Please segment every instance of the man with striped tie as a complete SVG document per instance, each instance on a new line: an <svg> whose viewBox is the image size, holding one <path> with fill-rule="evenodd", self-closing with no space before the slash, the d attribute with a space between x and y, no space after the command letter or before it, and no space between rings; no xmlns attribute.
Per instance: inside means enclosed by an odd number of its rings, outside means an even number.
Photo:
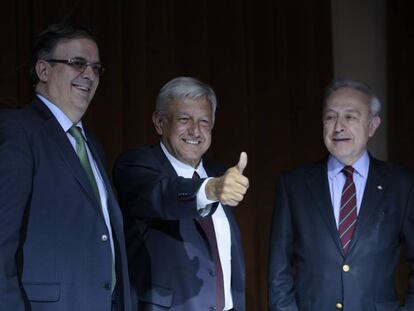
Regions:
<svg viewBox="0 0 414 311"><path fill-rule="evenodd" d="M395 272L399 261L401 241L405 242L410 266L414 265L414 176L400 167L376 159L367 152L367 144L380 124L381 104L369 87L362 83L350 80L334 80L326 92L323 113L323 136L326 147L330 154L324 161L306 166L281 175L278 181L276 206L274 213L271 233L268 281L269 287L269 310L274 311L320 311L343 310L349 311L414 310L414 288L410 288L404 307L400 306L395 287Z"/></svg>

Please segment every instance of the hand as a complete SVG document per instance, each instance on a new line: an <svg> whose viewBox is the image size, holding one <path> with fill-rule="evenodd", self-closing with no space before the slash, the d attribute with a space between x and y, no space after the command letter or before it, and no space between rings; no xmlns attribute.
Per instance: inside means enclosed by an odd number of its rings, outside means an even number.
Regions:
<svg viewBox="0 0 414 311"><path fill-rule="evenodd" d="M208 199L218 201L223 204L232 206L236 206L242 201L245 194L249 186L249 181L247 177L243 176L243 172L247 165L247 155L245 152L241 152L240 156L239 161L236 165L228 169L223 176L217 178L213 178L208 181L206 185L206 194Z"/></svg>

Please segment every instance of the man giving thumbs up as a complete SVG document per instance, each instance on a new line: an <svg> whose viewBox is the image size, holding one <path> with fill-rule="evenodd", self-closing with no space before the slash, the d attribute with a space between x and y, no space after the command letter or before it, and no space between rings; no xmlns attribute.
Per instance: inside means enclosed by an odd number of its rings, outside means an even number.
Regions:
<svg viewBox="0 0 414 311"><path fill-rule="evenodd" d="M160 137L160 144L141 147L124 153L115 163L114 179L125 221L130 276L139 310L156 310L183 311L206 310L217 311L230 310L245 311L245 269L239 230L236 223L232 208L241 202L249 186L249 180L242 174L247 165L247 154L242 152L236 165L226 170L221 166L203 157L211 143L211 134L214 124L217 101L214 91L207 84L192 78L180 77L170 81L160 89L152 119L156 130Z"/></svg>

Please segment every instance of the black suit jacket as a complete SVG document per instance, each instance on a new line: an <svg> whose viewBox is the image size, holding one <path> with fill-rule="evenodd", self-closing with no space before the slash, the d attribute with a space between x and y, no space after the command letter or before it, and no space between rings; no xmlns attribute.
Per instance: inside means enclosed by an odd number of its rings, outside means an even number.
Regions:
<svg viewBox="0 0 414 311"><path fill-rule="evenodd" d="M63 129L48 108L37 98L31 105L19 110L6 110L0 112L0 311L21 311L25 310L40 311L95 311L110 310L111 302L111 293L110 288L112 257L108 234L101 208L96 199L86 174ZM107 191L109 212L116 249L118 285L123 291L123 302L126 310L131 310L131 306L122 215L108 179L103 162L103 151L92 135L85 131L90 148L98 167Z"/></svg>
<svg viewBox="0 0 414 311"><path fill-rule="evenodd" d="M141 310L166 310L183 311L206 310L215 305L215 289L214 264L205 235L196 221L200 216L196 207L196 194L203 180L186 179L178 176L159 145L138 148L125 153L115 162L114 179L125 218L127 246L129 258L130 276L137 293ZM244 263L239 231L231 207L223 206L230 225L231 234L232 278L231 282L234 310L245 310L245 280ZM225 170L207 160L202 160L208 176L220 176Z"/></svg>
<svg viewBox="0 0 414 311"><path fill-rule="evenodd" d="M368 177L358 218L358 222L347 255L342 249L333 213L328 182L326 161L289 172L281 175L278 182L276 207L274 211L270 246L269 271L269 308L273 311L326 311L335 310L338 303L347 311L383 311L400 310L395 287L395 275L400 255L400 244L403 239L406 243L408 260L412 272L414 261L414 176L399 167L371 158ZM412 275L409 280L410 290L403 310L414 310L413 292L414 288Z"/></svg>

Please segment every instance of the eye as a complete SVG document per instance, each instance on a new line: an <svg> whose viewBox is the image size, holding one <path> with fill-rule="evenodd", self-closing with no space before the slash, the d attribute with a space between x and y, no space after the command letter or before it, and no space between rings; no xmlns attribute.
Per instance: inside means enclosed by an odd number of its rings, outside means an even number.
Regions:
<svg viewBox="0 0 414 311"><path fill-rule="evenodd" d="M354 115L346 115L345 118L347 121L352 121L357 120L357 117Z"/></svg>
<svg viewBox="0 0 414 311"><path fill-rule="evenodd" d="M208 120L200 120L199 122L201 126L206 127L210 127L210 121Z"/></svg>
<svg viewBox="0 0 414 311"><path fill-rule="evenodd" d="M324 122L331 122L336 120L336 116L331 114L327 114L329 115L325 115L324 118Z"/></svg>
<svg viewBox="0 0 414 311"><path fill-rule="evenodd" d="M179 117L178 120L181 124L187 124L189 122L190 118L186 117Z"/></svg>
<svg viewBox="0 0 414 311"><path fill-rule="evenodd" d="M79 71L80 71L84 70L87 64L86 60L80 59L73 59L70 64L71 64L73 68Z"/></svg>
<svg viewBox="0 0 414 311"><path fill-rule="evenodd" d="M102 75L104 71L104 69L102 65L103 64L97 63L93 63L91 64L90 65L90 66L95 73L95 74Z"/></svg>

